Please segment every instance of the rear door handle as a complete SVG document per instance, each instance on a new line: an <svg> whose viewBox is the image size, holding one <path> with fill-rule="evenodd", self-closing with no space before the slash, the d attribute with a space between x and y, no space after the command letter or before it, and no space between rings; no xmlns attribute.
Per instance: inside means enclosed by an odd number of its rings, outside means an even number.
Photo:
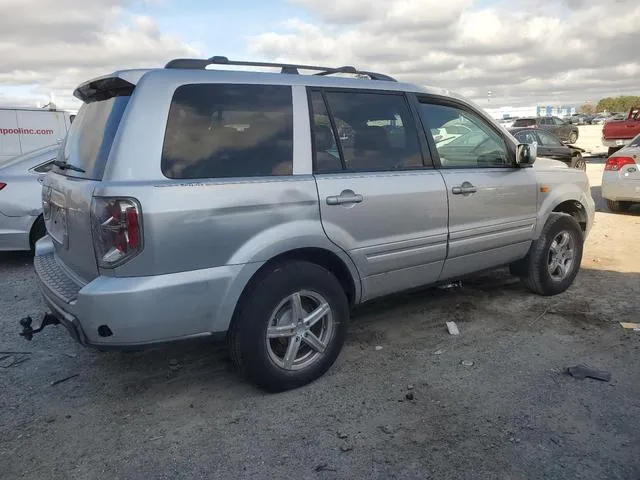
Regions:
<svg viewBox="0 0 640 480"><path fill-rule="evenodd" d="M361 203L363 200L363 196L355 193L351 190L343 190L340 195L336 196L329 196L325 199L328 205L335 205L350 204Z"/></svg>
<svg viewBox="0 0 640 480"><path fill-rule="evenodd" d="M477 190L475 186L474 186L469 182L463 182L463 184L459 186L452 187L452 193L458 195L465 195L473 193L476 193Z"/></svg>

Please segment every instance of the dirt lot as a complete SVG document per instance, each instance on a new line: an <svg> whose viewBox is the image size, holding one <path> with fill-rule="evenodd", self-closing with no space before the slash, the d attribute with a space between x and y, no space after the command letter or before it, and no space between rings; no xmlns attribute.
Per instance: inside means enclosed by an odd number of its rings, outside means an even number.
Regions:
<svg viewBox="0 0 640 480"><path fill-rule="evenodd" d="M30 352L26 354L0 354L0 478L46 479L317 478L551 479L640 479L640 333L622 330L617 321L640 321L640 208L627 215L604 213L598 187L603 163L596 160L588 168L600 211L585 251L583 268L571 290L562 295L546 299L529 294L502 271L465 282L463 289L424 291L365 306L354 314L346 347L331 372L310 386L278 395L266 395L239 380L231 370L225 348L200 345L166 347L138 353L100 353L77 346L62 328L50 327L29 344L17 336L19 317L40 314L41 307L28 257L14 254L0 257L0 351ZM578 380L563 373L566 367L583 362L612 372L612 381ZM456 319L462 334L455 338L446 332L444 321ZM75 375L61 384L51 383Z"/></svg>

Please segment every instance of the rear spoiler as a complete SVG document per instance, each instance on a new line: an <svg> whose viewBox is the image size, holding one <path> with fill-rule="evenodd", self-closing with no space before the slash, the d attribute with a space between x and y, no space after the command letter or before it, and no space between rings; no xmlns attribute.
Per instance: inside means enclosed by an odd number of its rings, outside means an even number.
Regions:
<svg viewBox="0 0 640 480"><path fill-rule="evenodd" d="M127 70L120 72L116 72L113 74L100 77L90 80L80 85L74 90L73 95L85 103L90 103L96 101L104 100L112 97L130 95L133 91L135 86L141 78L148 70Z"/></svg>

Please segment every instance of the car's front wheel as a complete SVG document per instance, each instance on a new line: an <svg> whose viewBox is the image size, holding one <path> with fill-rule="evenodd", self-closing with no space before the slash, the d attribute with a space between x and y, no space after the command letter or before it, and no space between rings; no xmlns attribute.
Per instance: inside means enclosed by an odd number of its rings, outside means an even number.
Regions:
<svg viewBox="0 0 640 480"><path fill-rule="evenodd" d="M572 158L571 167L574 168L584 171L586 171L586 161L578 151Z"/></svg>
<svg viewBox="0 0 640 480"><path fill-rule="evenodd" d="M317 264L301 261L296 261L270 266L243 296L229 333L229 343L233 360L238 370L254 383L268 391L277 392L295 388L311 382L324 374L331 366L339 355L346 336L349 313L348 301L340 283L332 273Z"/></svg>
<svg viewBox="0 0 640 480"><path fill-rule="evenodd" d="M580 226L574 218L567 214L552 213L544 226L539 238L534 241L527 257L522 263L521 272L522 281L527 288L535 293L547 296L554 295L564 292L573 282L579 270L582 259L584 236Z"/></svg>
<svg viewBox="0 0 640 480"><path fill-rule="evenodd" d="M577 142L578 138L578 134L575 132L571 132L569 136L568 141L569 144L573 144Z"/></svg>

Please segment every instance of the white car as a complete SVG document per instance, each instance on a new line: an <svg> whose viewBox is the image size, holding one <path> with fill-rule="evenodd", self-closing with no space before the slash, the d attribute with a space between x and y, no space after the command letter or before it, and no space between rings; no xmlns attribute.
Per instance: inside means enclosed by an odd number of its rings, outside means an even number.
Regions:
<svg viewBox="0 0 640 480"><path fill-rule="evenodd" d="M631 140L627 146L619 150L610 156L606 163L602 178L602 196L607 202L608 208L614 212L622 212L627 210L635 203L640 203L640 134Z"/></svg>
<svg viewBox="0 0 640 480"><path fill-rule="evenodd" d="M41 184L44 174L51 169L52 163L56 158L59 148L59 144L54 144L24 154L8 160L0 160L0 251L10 251L33 250L36 241L46 233L42 213Z"/></svg>

